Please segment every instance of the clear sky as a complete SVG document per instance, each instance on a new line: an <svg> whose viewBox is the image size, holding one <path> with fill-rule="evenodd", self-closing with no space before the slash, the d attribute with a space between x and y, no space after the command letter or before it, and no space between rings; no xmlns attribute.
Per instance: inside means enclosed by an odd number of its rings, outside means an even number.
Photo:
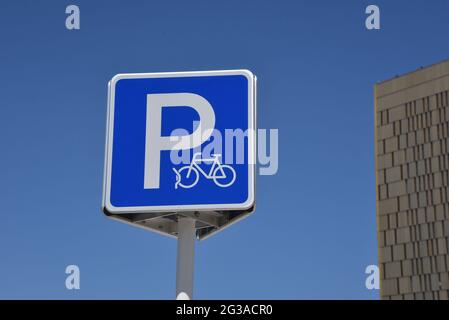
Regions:
<svg viewBox="0 0 449 320"><path fill-rule="evenodd" d="M46 1L4 0L0 4L0 298L115 299L173 299L175 292L176 240L107 219L101 212L107 81L116 73L248 68L258 76L258 127L279 129L279 172L274 176L259 176L257 180L257 210L252 216L205 241L197 243L194 297L200 299L295 299L312 298L335 299L378 299L378 292L365 289L365 266L377 263L373 127L373 84L449 57L449 2L444 0L424 1L237 1L233 0L155 1ZM365 7L370 4L379 5L381 12L381 30L369 31L365 28ZM81 290L65 289L65 267L74 263L81 268ZM70 4L77 4L81 11L81 30L65 29L65 7Z"/></svg>

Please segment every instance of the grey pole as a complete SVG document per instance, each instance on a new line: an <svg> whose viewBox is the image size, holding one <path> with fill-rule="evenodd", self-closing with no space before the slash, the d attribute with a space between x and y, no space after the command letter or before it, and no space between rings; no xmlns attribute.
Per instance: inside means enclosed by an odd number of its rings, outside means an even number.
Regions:
<svg viewBox="0 0 449 320"><path fill-rule="evenodd" d="M177 259L176 284L176 300L192 300L193 286L194 258L195 232L195 220L187 217L180 217L178 220L178 236Z"/></svg>

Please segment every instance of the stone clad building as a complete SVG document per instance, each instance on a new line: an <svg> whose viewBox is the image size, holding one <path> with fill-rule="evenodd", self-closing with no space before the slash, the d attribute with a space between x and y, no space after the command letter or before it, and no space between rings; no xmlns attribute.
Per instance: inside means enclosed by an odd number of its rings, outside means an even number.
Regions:
<svg viewBox="0 0 449 320"><path fill-rule="evenodd" d="M381 299L449 299L449 132L449 60L379 83L375 87L376 189L380 280Z"/></svg>

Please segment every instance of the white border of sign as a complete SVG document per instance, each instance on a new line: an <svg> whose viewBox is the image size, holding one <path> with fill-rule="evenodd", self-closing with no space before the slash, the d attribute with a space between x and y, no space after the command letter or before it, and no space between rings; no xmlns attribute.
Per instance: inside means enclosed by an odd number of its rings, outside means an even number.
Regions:
<svg viewBox="0 0 449 320"><path fill-rule="evenodd" d="M118 74L113 77L108 84L108 103L107 114L106 137L103 190L103 208L110 214L130 213L177 212L190 211L232 210L246 210L254 207L255 197L255 170L256 148L255 138L256 131L255 114L256 110L255 83L255 77L251 71L243 69L239 70L196 71L184 72L139 73ZM161 206L149 206L117 207L113 206L110 202L112 159L113 137L115 87L117 82L122 79L155 78L184 77L207 76L223 76L226 75L242 75L246 77L248 81L248 176L248 197L245 202L236 204L189 205Z"/></svg>

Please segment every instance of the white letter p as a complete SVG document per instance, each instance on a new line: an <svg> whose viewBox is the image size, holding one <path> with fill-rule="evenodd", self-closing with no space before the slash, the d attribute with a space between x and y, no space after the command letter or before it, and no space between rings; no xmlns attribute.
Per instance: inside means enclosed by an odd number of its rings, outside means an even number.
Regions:
<svg viewBox="0 0 449 320"><path fill-rule="evenodd" d="M191 93L171 93L167 94L147 94L147 100L145 156L144 189L158 189L160 184L160 151L165 150L175 150L192 149L200 145L208 139L212 133L215 126L215 114L211 105L206 99L199 95ZM199 124L191 135L175 136L161 136L161 131L162 107L182 107L187 106L193 108L199 115Z"/></svg>

